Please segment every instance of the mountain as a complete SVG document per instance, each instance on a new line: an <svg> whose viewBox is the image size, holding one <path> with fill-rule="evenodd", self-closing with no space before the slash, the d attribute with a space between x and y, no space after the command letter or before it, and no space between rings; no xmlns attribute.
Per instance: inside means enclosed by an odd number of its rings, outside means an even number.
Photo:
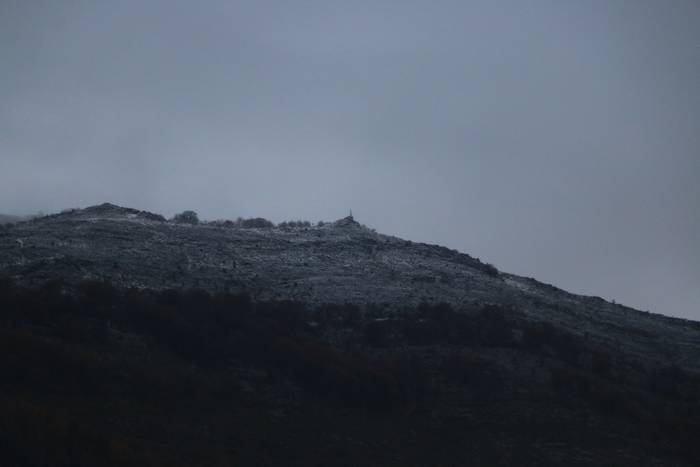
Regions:
<svg viewBox="0 0 700 467"><path fill-rule="evenodd" d="M551 323L611 346L624 346L626 350L645 357L700 370L700 323L643 312L598 298L572 294L532 279L497 271L494 267L466 254L440 246L417 243L378 233L359 224L351 217L319 226L296 226L281 228L240 228L230 221L190 224L168 222L160 215L107 203L78 210L73 210L9 226L0 231L0 274L14 277L26 284L39 284L52 279L60 279L72 283L87 279L108 280L119 288L200 288L213 292L250 292L257 300L288 299L318 305L325 303L349 303L393 310L426 302L444 302L460 308L488 303L516 308L532 319Z"/></svg>
<svg viewBox="0 0 700 467"><path fill-rule="evenodd" d="M263 219L199 222L193 212L170 221L157 214L104 204L0 227L0 464L24 466L251 465L403 466L699 466L700 462L700 323L639 311L598 298L575 295L532 279L508 274L469 255L435 245L420 244L377 233L348 217L328 224L285 223L275 226Z"/></svg>

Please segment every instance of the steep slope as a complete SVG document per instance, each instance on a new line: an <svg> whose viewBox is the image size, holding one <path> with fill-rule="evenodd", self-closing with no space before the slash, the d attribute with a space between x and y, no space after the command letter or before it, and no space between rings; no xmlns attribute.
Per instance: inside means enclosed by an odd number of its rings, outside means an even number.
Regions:
<svg viewBox="0 0 700 467"><path fill-rule="evenodd" d="M214 292L248 290L258 299L285 299L300 300L310 304L347 303L378 307L390 313L423 302L447 302L462 310L489 303L516 308L533 320L549 322L606 346L617 348L643 359L695 369L700 368L700 324L642 312L593 297L574 295L534 280L500 272L468 255L439 246L416 243L377 233L348 218L324 226L259 229L232 228L223 223L179 224L168 222L161 216L139 210L104 204L3 227L0 231L0 273L28 285L41 283L51 279L62 279L70 284L86 279L105 279L120 287L155 288L202 288Z"/></svg>

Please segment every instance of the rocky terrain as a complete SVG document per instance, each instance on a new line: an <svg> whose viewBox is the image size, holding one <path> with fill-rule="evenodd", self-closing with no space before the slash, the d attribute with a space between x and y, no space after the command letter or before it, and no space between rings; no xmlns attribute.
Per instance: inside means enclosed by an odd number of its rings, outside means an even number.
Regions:
<svg viewBox="0 0 700 467"><path fill-rule="evenodd" d="M533 320L550 322L605 345L620 348L647 360L677 364L695 370L700 369L700 323L643 312L597 298L571 294L535 280L497 271L494 267L466 254L439 246L417 243L377 233L349 218L322 225L262 228L241 228L228 221L191 224L169 222L160 215L108 204L79 209L2 227L0 231L0 274L12 277L25 285L40 284L53 278L72 283L87 279L108 280L116 286L158 289L173 288L201 288L211 292L250 292L257 300L292 299L315 305L326 303L349 303L383 309L388 312L423 302L446 302L458 308L490 303L515 307Z"/></svg>

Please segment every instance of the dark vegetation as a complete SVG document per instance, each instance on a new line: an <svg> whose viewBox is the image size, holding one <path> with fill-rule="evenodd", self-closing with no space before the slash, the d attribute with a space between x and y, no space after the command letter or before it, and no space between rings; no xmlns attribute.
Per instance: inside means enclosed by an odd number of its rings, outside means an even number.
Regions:
<svg viewBox="0 0 700 467"><path fill-rule="evenodd" d="M306 228L307 228L311 227L311 223L308 221L297 220L295 221L284 221L278 224L278 227L282 229Z"/></svg>
<svg viewBox="0 0 700 467"><path fill-rule="evenodd" d="M309 309L301 303L285 301L257 303L244 294L212 296L200 290L118 290L103 282L85 282L70 288L61 282L51 282L38 289L23 289L7 279L0 281L0 464L9 466L234 465L394 465L399 466L456 465L700 465L698 444L700 380L681 368L654 365L620 353L602 343L548 324L527 320L516 310L488 304L457 311L445 304L427 305L388 314L381 308L361 310L351 305L327 305Z"/></svg>
<svg viewBox="0 0 700 467"><path fill-rule="evenodd" d="M195 225L199 223L199 219L197 213L191 210L186 210L181 213L177 214L172 218L175 223L187 224L191 224Z"/></svg>
<svg viewBox="0 0 700 467"><path fill-rule="evenodd" d="M208 222L208 224L227 228L250 229L271 229L277 227L284 230L290 230L300 228L308 228L312 226L311 222L299 220L293 221L286 221L276 224L269 220L261 217L249 218L238 217L236 220L219 220ZM186 223L195 224L200 223L195 212L191 211L186 211L175 216L172 220L177 223ZM319 226L323 225L321 222Z"/></svg>
<svg viewBox="0 0 700 467"><path fill-rule="evenodd" d="M275 227L275 224L267 219L259 217L255 218L245 218L239 217L235 220L218 220L209 222L209 224L221 227L230 228L255 229L271 229Z"/></svg>

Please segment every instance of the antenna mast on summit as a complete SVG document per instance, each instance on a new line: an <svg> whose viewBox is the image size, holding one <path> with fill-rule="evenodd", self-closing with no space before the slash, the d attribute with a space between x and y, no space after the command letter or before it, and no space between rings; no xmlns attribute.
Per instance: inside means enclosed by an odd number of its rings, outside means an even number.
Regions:
<svg viewBox="0 0 700 467"><path fill-rule="evenodd" d="M352 218L353 218L352 208L351 210L350 208L349 213L349 217Z"/></svg>

